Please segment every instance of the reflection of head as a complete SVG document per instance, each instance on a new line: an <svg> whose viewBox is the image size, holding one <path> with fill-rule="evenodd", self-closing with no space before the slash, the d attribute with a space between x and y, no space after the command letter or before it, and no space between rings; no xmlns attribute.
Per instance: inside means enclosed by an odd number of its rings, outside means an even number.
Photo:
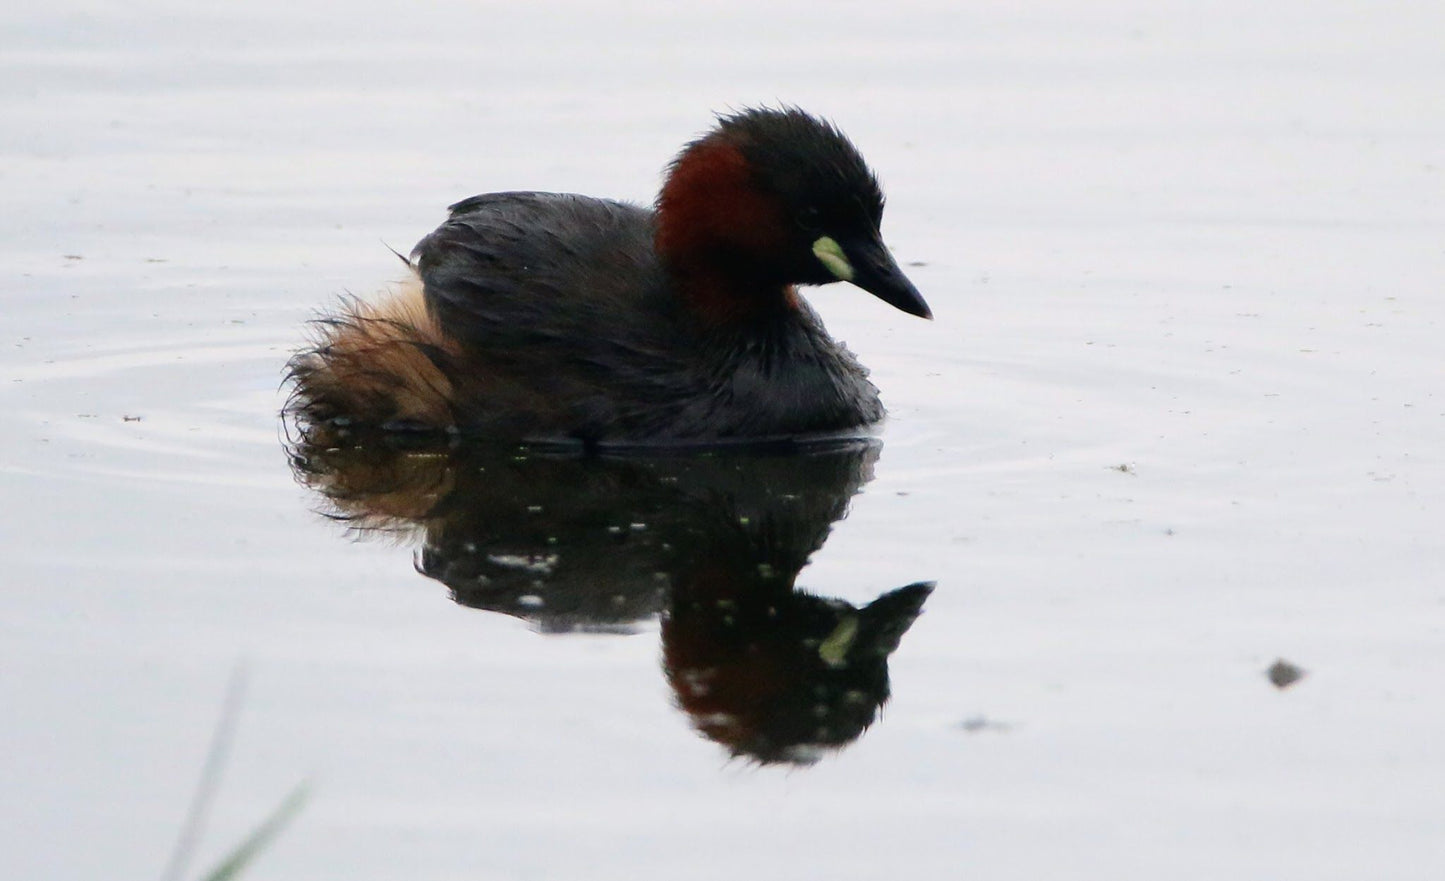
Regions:
<svg viewBox="0 0 1445 881"><path fill-rule="evenodd" d="M887 659L918 615L933 585L920 583L887 593L860 609L837 599L826 599L792 589L760 590L728 580L702 577L674 591L663 625L664 660L668 679L681 706L705 736L727 747L733 754L766 762L812 763L828 750L852 742L871 724L890 693Z"/></svg>
<svg viewBox="0 0 1445 881"><path fill-rule="evenodd" d="M919 584L887 594L862 609L793 590L793 580L871 474L877 442L854 440L790 447L719 449L687 454L611 457L532 447L445 446L387 436L320 437L314 432L291 447L297 478L326 497L330 516L348 523L357 533L419 538L418 571L447 585L457 603L526 619L545 631L623 631L665 610L663 637L666 669L680 704L706 736L763 761L808 760L816 747L843 745L863 732L888 694L886 659L916 616L930 588Z"/></svg>

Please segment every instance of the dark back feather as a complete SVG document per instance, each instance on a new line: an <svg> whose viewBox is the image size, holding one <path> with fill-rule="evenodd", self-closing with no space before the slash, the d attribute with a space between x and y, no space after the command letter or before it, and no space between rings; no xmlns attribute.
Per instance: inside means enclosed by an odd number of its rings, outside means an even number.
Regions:
<svg viewBox="0 0 1445 881"><path fill-rule="evenodd" d="M424 283L428 309L446 333L461 342L466 361L454 375L461 411L473 414L471 429L484 433L523 436L568 435L585 439L634 441L662 435L678 440L790 434L857 427L883 415L875 390L852 355L831 340L808 307L762 317L762 324L722 329L703 326L678 297L653 248L654 212L639 206L570 194L516 192L481 195L453 205L451 217L417 245L411 256Z"/></svg>

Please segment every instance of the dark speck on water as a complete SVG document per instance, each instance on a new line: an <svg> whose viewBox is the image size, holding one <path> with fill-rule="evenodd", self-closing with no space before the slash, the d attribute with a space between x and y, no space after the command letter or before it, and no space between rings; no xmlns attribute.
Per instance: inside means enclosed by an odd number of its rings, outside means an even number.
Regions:
<svg viewBox="0 0 1445 881"><path fill-rule="evenodd" d="M994 731L1000 733L1009 731L1013 726L1007 723L1000 722L983 715L976 715L969 717L958 723L957 727L965 732L970 734Z"/></svg>
<svg viewBox="0 0 1445 881"><path fill-rule="evenodd" d="M1267 669L1267 677L1272 684L1281 690L1290 687L1306 675L1306 671L1299 667L1283 659L1278 659Z"/></svg>

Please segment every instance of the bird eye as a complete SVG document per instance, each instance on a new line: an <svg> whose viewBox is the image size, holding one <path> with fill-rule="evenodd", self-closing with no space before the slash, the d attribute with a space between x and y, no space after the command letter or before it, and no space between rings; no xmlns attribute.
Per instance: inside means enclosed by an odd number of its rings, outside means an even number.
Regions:
<svg viewBox="0 0 1445 881"><path fill-rule="evenodd" d="M821 225L820 212L815 206L807 206L797 213L797 222L799 226L805 230L812 232L820 231Z"/></svg>

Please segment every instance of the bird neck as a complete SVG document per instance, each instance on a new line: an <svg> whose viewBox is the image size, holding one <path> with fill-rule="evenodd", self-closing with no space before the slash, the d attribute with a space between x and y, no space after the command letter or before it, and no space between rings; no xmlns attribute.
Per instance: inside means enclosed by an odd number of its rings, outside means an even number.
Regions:
<svg viewBox="0 0 1445 881"><path fill-rule="evenodd" d="M689 145L673 164L657 201L655 249L681 297L705 322L733 324L797 309L796 291L783 277L777 257L787 240L786 218L777 201L758 189L747 159L735 144L715 135Z"/></svg>

